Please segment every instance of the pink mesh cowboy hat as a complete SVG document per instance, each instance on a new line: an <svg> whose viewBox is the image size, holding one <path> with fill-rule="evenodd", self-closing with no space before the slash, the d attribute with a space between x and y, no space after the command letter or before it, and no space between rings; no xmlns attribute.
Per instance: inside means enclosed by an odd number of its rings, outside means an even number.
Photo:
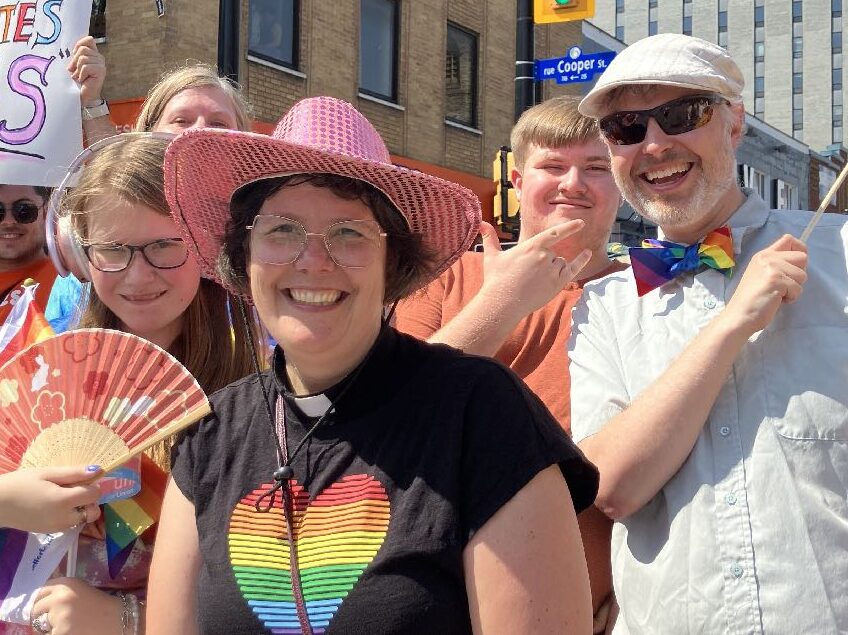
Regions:
<svg viewBox="0 0 848 635"><path fill-rule="evenodd" d="M164 168L167 199L173 216L182 234L194 251L205 273L235 293L242 293L223 282L217 267L233 194L246 184L267 178L297 174L327 173L365 181L383 192L400 212L413 232L422 234L424 244L436 256L433 278L445 270L469 248L476 237L481 220L480 202L474 193L458 184L392 164L385 144L370 122L349 103L330 97L306 98L294 105L280 121L272 135L213 129L189 130L172 141L167 149Z"/></svg>

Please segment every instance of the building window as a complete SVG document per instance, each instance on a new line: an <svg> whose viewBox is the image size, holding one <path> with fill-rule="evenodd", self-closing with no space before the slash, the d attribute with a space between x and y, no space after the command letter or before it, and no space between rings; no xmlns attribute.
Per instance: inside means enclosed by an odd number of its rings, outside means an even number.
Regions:
<svg viewBox="0 0 848 635"><path fill-rule="evenodd" d="M832 32L832 53L842 53L842 32Z"/></svg>
<svg viewBox="0 0 848 635"><path fill-rule="evenodd" d="M754 48L755 62L760 62L764 61L765 47L764 42L756 42Z"/></svg>
<svg viewBox="0 0 848 635"><path fill-rule="evenodd" d="M832 87L833 91L842 89L842 68L833 68L832 71Z"/></svg>
<svg viewBox="0 0 848 635"><path fill-rule="evenodd" d="M90 35L99 41L105 41L106 35L106 0L92 0L92 6L89 31Z"/></svg>
<svg viewBox="0 0 848 635"><path fill-rule="evenodd" d="M835 17L837 13L841 16L842 10L842 0L831 0L831 7L832 13Z"/></svg>
<svg viewBox="0 0 848 635"><path fill-rule="evenodd" d="M446 66L446 119L472 127L477 127L477 86L478 64L478 35L451 24L448 24L447 33Z"/></svg>
<svg viewBox="0 0 848 635"><path fill-rule="evenodd" d="M754 17L755 27L760 27L764 26L764 9L763 5L758 7L755 7L754 12Z"/></svg>
<svg viewBox="0 0 848 635"><path fill-rule="evenodd" d="M793 94L801 94L803 91L803 77L802 73L793 73L792 78Z"/></svg>
<svg viewBox="0 0 848 635"><path fill-rule="evenodd" d="M754 101L754 108L755 112L754 113L757 117L762 118L764 117L764 97L757 97Z"/></svg>
<svg viewBox="0 0 848 635"><path fill-rule="evenodd" d="M249 0L249 17L248 50L250 54L272 62L296 69L298 64L298 33L299 13L298 0Z"/></svg>
<svg viewBox="0 0 848 635"><path fill-rule="evenodd" d="M616 0L615 35L617 40L624 42L625 33L624 24L625 17L624 14L625 9L624 0Z"/></svg>
<svg viewBox="0 0 848 635"><path fill-rule="evenodd" d="M843 141L843 130L841 126L838 127L834 126L833 131L833 137L832 142L841 144Z"/></svg>
<svg viewBox="0 0 848 635"><path fill-rule="evenodd" d="M792 54L793 58L801 58L803 55L803 41L802 37L794 37L792 40Z"/></svg>
<svg viewBox="0 0 848 635"><path fill-rule="evenodd" d="M656 1L652 0L649 10L649 22L648 27L649 35L656 35L658 31L658 9L656 5Z"/></svg>
<svg viewBox="0 0 848 635"><path fill-rule="evenodd" d="M793 130L803 129L803 110L799 108L793 108L792 115L792 122Z"/></svg>
<svg viewBox="0 0 848 635"><path fill-rule="evenodd" d="M624 42L625 35L624 26L616 26L616 32L615 36L618 41Z"/></svg>
<svg viewBox="0 0 848 635"><path fill-rule="evenodd" d="M764 97L764 77L760 76L756 76L754 84L755 92L755 97Z"/></svg>
<svg viewBox="0 0 848 635"><path fill-rule="evenodd" d="M399 21L399 5L395 0L361 0L360 51L359 75L361 92L391 101L397 101L397 68Z"/></svg>
<svg viewBox="0 0 848 635"><path fill-rule="evenodd" d="M799 0L793 0L792 5L792 22L799 22L803 20L802 2Z"/></svg>
<svg viewBox="0 0 848 635"><path fill-rule="evenodd" d="M796 209L798 205L796 198L796 191L794 186L780 179L773 180L774 188L774 192L773 201L777 209Z"/></svg>

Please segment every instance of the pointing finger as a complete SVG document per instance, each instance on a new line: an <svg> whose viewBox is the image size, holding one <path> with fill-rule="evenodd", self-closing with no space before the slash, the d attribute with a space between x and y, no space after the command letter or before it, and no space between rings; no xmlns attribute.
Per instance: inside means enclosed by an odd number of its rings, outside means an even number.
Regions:
<svg viewBox="0 0 848 635"><path fill-rule="evenodd" d="M585 224L584 220L578 219L574 219L551 227L543 231L526 241L525 246L529 248L534 247L549 248L555 245L564 239L582 230Z"/></svg>

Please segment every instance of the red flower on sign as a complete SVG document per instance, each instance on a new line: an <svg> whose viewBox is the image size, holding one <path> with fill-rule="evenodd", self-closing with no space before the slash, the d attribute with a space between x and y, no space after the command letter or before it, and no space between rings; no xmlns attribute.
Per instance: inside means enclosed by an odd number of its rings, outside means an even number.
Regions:
<svg viewBox="0 0 848 635"><path fill-rule="evenodd" d="M93 400L98 396L102 395L106 392L107 384L109 377L108 373L104 371L99 372L95 371L89 371L83 384L83 392L88 398Z"/></svg>
<svg viewBox="0 0 848 635"><path fill-rule="evenodd" d="M39 424L41 431L65 419L65 397L64 393L45 391L39 393L36 403L32 410L32 420Z"/></svg>
<svg viewBox="0 0 848 635"><path fill-rule="evenodd" d="M64 351L70 355L75 363L79 363L99 352L102 345L102 337L98 334L84 331L79 333L68 336L64 338L63 345Z"/></svg>

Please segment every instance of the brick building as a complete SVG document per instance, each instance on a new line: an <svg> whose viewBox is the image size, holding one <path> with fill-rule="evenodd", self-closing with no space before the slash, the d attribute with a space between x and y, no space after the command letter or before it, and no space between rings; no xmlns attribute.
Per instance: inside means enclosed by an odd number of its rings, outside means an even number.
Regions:
<svg viewBox="0 0 848 635"><path fill-rule="evenodd" d="M514 92L516 0L338 0L332 3L315 0L241 0L239 80L255 112L255 129L266 133L295 101L306 96L331 95L350 101L374 123L397 162L462 183L475 190L483 203L485 217L492 218L492 162L497 148L507 143L514 116ZM145 94L162 73L191 59L215 64L217 58L218 0L196 0L192 3L165 0L165 16L157 17L155 0L94 0L94 20L109 69L105 91L117 124L130 125ZM581 40L579 22L536 27L537 58L556 57ZM547 81L537 92L539 99L570 90Z"/></svg>

